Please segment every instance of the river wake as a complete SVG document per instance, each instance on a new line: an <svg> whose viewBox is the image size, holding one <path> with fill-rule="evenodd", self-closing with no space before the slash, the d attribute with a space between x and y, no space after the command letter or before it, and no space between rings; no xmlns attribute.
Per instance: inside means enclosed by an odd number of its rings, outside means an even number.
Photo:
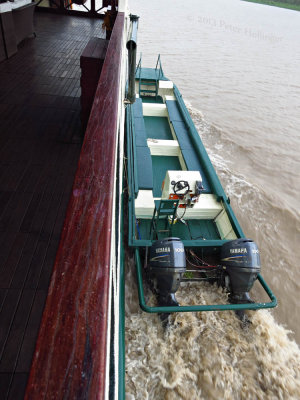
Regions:
<svg viewBox="0 0 300 400"><path fill-rule="evenodd" d="M137 288L135 284L127 286L126 329L126 400L151 399L190 399L300 399L300 352L297 344L288 338L288 331L277 324L269 311L263 310L246 313L252 322L246 327L242 327L240 321L233 312L178 313L170 315L170 324L164 329L157 314L145 314L138 307ZM176 296L181 304L209 304L226 302L227 296L220 288L206 284L184 284ZM128 264L127 276L131 283L135 282L133 271L133 261ZM155 300L150 298L150 304Z"/></svg>

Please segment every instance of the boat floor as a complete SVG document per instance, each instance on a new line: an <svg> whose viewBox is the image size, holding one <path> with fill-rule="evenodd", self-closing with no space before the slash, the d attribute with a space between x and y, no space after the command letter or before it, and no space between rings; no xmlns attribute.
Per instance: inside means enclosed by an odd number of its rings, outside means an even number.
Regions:
<svg viewBox="0 0 300 400"><path fill-rule="evenodd" d="M147 138L149 138L163 140L173 140L173 139L169 123L167 117L162 117L144 116L145 130L146 128Z"/></svg>
<svg viewBox="0 0 300 400"><path fill-rule="evenodd" d="M221 238L214 219L190 219L184 220L184 209L178 209L177 215L182 216L185 223L179 221L173 225L172 230L168 230L169 226L166 219L159 220L157 230L157 237L154 236L153 239L162 239L171 236L179 237L183 240L189 241L192 240L220 240ZM154 198L160 198L162 194L162 187L167 171L176 171L183 170L178 156L173 156L166 153L165 155L151 155L152 172L153 180L153 194ZM167 116L143 116L146 134L147 139L162 140L173 140L171 128ZM139 218L136 227L135 237L140 240L150 240L151 219L145 219ZM142 97L143 103L154 102L161 103L161 97ZM202 173L202 177L207 181L207 177Z"/></svg>
<svg viewBox="0 0 300 400"><path fill-rule="evenodd" d="M36 37L27 39L20 44L16 55L0 64L0 111L1 115L0 128L0 399L23 399L33 353L64 218L81 148L80 95L80 55L91 36L104 37L100 20L41 13L35 13Z"/></svg>
<svg viewBox="0 0 300 400"><path fill-rule="evenodd" d="M172 236L173 237L179 237L183 240L195 240L199 239L208 240L219 240L220 238L217 228L213 220L185 220L185 224L179 221L175 223L170 231L168 231L169 225L165 219L161 219L163 220L159 220L157 228L157 239L161 239ZM138 227L137 238L144 240L149 239L151 226L151 220L143 219L138 220ZM181 209L177 212L179 213L183 212L183 209Z"/></svg>

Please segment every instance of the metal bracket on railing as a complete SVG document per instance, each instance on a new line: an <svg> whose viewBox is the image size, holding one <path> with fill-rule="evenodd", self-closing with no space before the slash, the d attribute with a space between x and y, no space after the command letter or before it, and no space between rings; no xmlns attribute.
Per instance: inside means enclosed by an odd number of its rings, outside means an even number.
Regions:
<svg viewBox="0 0 300 400"><path fill-rule="evenodd" d="M136 62L136 56L137 38L138 22L139 16L135 15L130 15L131 24L129 37L126 45L128 52L128 87L127 100L134 104L136 98L135 91L135 84Z"/></svg>
<svg viewBox="0 0 300 400"><path fill-rule="evenodd" d="M142 60L142 53L140 53L140 58L136 68L136 72L139 70L141 70Z"/></svg>
<svg viewBox="0 0 300 400"><path fill-rule="evenodd" d="M164 73L163 75L162 63L161 65L160 53L158 56L158 57L155 70L157 71L159 65L158 75L158 79L161 79L159 78L163 77Z"/></svg>

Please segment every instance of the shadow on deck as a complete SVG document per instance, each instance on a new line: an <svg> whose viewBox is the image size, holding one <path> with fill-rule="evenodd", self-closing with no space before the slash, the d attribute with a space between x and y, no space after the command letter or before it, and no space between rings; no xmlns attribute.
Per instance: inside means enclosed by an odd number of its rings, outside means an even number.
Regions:
<svg viewBox="0 0 300 400"><path fill-rule="evenodd" d="M65 214L81 148L80 95L80 55L91 36L104 37L101 20L37 13L35 17L37 39L26 39L20 46L16 55L0 64L0 244L0 399L23 399L34 349Z"/></svg>

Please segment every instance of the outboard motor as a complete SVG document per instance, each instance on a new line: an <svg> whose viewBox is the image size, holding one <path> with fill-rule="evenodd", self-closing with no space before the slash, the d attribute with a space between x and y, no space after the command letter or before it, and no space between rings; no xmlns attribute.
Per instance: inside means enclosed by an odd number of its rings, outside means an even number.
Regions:
<svg viewBox="0 0 300 400"><path fill-rule="evenodd" d="M226 278L225 283L230 292L230 301L233 303L245 303L252 302L248 293L251 289L261 269L259 250L255 242L250 239L243 238L239 239L233 240L224 244L221 249L221 264L228 275L230 282L226 284Z"/></svg>
<svg viewBox="0 0 300 400"><path fill-rule="evenodd" d="M179 238L171 238L156 241L150 248L150 262L149 266L150 272L150 278L153 283L158 295L158 300L159 306L178 306L178 303L175 297L175 294L179 287L182 276L186 270L186 262L184 246L182 242Z"/></svg>

